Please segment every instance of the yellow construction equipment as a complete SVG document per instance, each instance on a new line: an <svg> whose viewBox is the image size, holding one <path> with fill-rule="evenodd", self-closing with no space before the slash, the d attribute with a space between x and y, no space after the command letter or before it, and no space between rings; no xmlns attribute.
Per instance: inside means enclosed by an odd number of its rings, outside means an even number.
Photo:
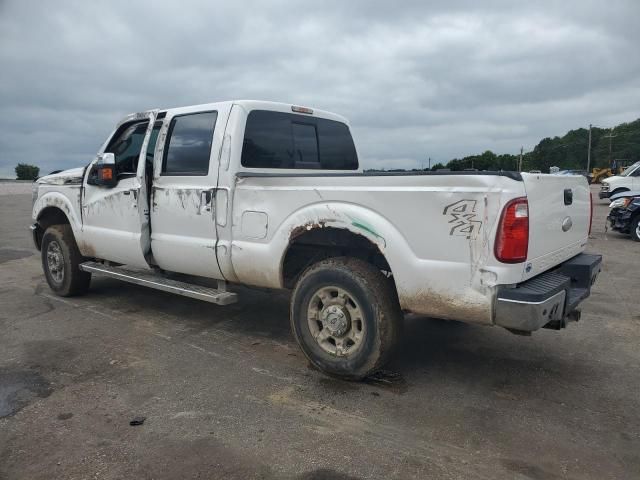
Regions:
<svg viewBox="0 0 640 480"><path fill-rule="evenodd" d="M593 168L591 177L592 179L591 183L601 183L602 179L607 178L614 175L611 170L610 168Z"/></svg>

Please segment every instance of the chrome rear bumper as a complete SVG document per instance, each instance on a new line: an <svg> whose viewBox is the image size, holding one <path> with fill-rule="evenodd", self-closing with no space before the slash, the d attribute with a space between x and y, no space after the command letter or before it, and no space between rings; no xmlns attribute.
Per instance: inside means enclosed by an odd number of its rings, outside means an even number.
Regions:
<svg viewBox="0 0 640 480"><path fill-rule="evenodd" d="M511 330L521 332L531 332L543 327L555 329L565 328L567 322L579 318L576 309L580 303L590 295L590 290L600 271L602 259L601 255L581 254L561 264L555 269L544 273L522 283L511 287L501 286L498 290L494 320L496 324Z"/></svg>

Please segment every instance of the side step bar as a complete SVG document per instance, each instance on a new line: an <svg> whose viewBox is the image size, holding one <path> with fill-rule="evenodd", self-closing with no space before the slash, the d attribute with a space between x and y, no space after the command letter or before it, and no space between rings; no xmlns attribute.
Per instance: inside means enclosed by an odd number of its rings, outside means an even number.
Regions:
<svg viewBox="0 0 640 480"><path fill-rule="evenodd" d="M114 278L123 281L192 298L201 300L220 305L226 305L238 302L237 293L229 292L224 290L224 282L219 282L223 288L217 289L196 285L189 283L166 278L152 271L146 270L129 269L125 266L115 267L109 266L96 262L86 262L79 265L81 270L94 274Z"/></svg>

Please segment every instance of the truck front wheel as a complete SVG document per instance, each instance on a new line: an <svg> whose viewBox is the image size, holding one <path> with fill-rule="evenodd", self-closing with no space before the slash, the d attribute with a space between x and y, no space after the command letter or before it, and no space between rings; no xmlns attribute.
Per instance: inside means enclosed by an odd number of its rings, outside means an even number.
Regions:
<svg viewBox="0 0 640 480"><path fill-rule="evenodd" d="M339 257L323 260L308 268L301 276L294 290L291 301L291 324L294 335L303 352L312 364L328 374L350 379L361 379L380 369L388 359L399 338L403 317L392 283L374 266L356 258Z"/></svg>
<svg viewBox="0 0 640 480"><path fill-rule="evenodd" d="M80 270L79 266L83 259L76 244L71 227L67 224L49 226L43 235L41 251L43 268L48 285L57 295L66 297L84 293L89 289L91 274Z"/></svg>

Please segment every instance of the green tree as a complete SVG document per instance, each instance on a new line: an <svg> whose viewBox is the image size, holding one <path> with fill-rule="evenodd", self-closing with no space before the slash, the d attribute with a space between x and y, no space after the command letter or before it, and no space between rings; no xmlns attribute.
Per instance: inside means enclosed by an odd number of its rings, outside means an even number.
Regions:
<svg viewBox="0 0 640 480"><path fill-rule="evenodd" d="M541 140L531 151L524 154L523 163L523 171L536 170L548 173L550 167L555 166L564 169L586 170L589 140L589 131L586 127L568 131L563 137L548 137ZM610 167L610 160L615 160L618 166L626 166L640 160L640 119L618 125L611 129L592 127L591 154L591 167ZM508 154L497 155L489 150L480 155L473 155L458 159L451 160L446 166L452 170L462 170L472 168L480 170L517 170L519 156Z"/></svg>
<svg viewBox="0 0 640 480"><path fill-rule="evenodd" d="M34 180L38 178L39 172L39 167L32 165L20 163L15 168L17 180Z"/></svg>

